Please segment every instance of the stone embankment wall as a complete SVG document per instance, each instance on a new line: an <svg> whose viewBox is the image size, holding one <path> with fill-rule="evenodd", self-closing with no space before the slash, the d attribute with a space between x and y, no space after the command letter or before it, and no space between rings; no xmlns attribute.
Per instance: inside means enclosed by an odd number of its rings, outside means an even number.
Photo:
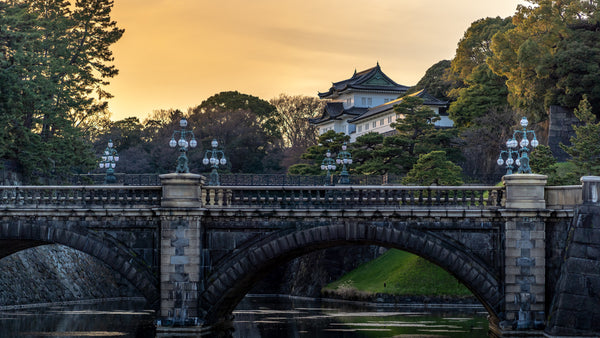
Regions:
<svg viewBox="0 0 600 338"><path fill-rule="evenodd" d="M574 221L567 238L567 247L561 269L561 273L556 287L556 291L549 315L546 333L550 336L599 336L600 330L600 205L583 205L578 208Z"/></svg>
<svg viewBox="0 0 600 338"><path fill-rule="evenodd" d="M46 245L15 253L0 260L0 306L11 305L69 301L121 297L141 297L140 293L128 282L115 272L93 257L64 246L54 245Z"/></svg>

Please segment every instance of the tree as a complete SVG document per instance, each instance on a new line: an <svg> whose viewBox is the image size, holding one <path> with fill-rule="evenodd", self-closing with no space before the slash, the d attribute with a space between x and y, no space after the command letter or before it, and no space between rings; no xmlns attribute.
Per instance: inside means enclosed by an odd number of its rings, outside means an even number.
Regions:
<svg viewBox="0 0 600 338"><path fill-rule="evenodd" d="M353 144L352 142L353 171L359 174L368 175L373 175L396 174L400 173L403 167L398 154L401 150L400 148L390 148L386 139L382 134L372 132L359 136Z"/></svg>
<svg viewBox="0 0 600 338"><path fill-rule="evenodd" d="M270 102L276 109L279 131L282 137L281 139L282 157L281 163L282 167L287 168L291 165L298 162L302 153L304 153L309 146L315 145L318 134L317 128L309 123L308 119L318 116L324 108L325 102L315 97L303 96L291 96L284 94L280 94L277 98L271 99Z"/></svg>
<svg viewBox="0 0 600 338"><path fill-rule="evenodd" d="M509 106L498 108L494 108L490 110L485 114L475 119L473 125L461 131L461 136L463 143L461 148L465 159L461 165L466 176L473 178L480 182L493 183L502 176L505 170L496 163L500 150L505 148L505 142L512 136L513 128L517 123L516 114Z"/></svg>
<svg viewBox="0 0 600 338"><path fill-rule="evenodd" d="M189 123L194 126L200 143L204 149L210 149L211 139L217 139L229 162L228 166L233 173L257 173L276 172L280 171L279 162L281 158L281 135L276 108L268 102L257 97L233 91L217 93L204 101L198 106L189 110L188 117Z"/></svg>
<svg viewBox="0 0 600 338"><path fill-rule="evenodd" d="M529 164L533 173L540 174L548 176L547 183L549 185L557 185L562 183L564 181L558 176L557 169L556 160L549 146L543 145L539 145L533 149L529 157L530 157Z"/></svg>
<svg viewBox="0 0 600 338"><path fill-rule="evenodd" d="M495 73L506 77L510 103L516 108L526 113L534 122L546 119L547 108L551 105L578 102L583 94L592 95L585 88L595 88L600 79L593 78L598 61L596 56L591 55L590 59L585 59L585 55L592 53L596 48L594 44L600 32L597 28L599 21L599 5L596 1L562 0L528 0L533 6L519 6L513 18L514 28L495 35L492 42L493 56L488 59L488 63ZM585 54L581 57L577 57L568 48L574 48ZM591 75L587 77L580 70L589 67ZM586 87L577 86L578 83L586 83ZM579 40L577 47L572 43ZM588 31L589 33L582 33L578 31ZM587 40L583 45L581 39ZM594 97L598 90L594 89ZM597 102L595 97L592 101Z"/></svg>
<svg viewBox="0 0 600 338"><path fill-rule="evenodd" d="M2 146L4 160L16 161L25 181L53 173L88 170L95 162L94 156L83 134L89 126L106 116L106 99L111 96L102 88L109 83L107 79L117 74L109 47L124 34L109 17L113 3L109 0L77 1L73 4L64 0L44 1L28 0L19 2L0 2L0 91L2 99L0 115L8 117L7 123L2 124L0 133L15 141Z"/></svg>
<svg viewBox="0 0 600 338"><path fill-rule="evenodd" d="M433 150L444 150L451 160L457 160L461 158L460 151L457 146L457 129L446 129L436 128L434 123L440 120L440 116L428 107L423 105L423 99L413 96L407 96L398 104L394 108L399 117L392 126L399 132L389 137L388 144L395 147L399 147L404 151L401 155L404 166L407 172L417 160L419 155L427 153Z"/></svg>
<svg viewBox="0 0 600 338"><path fill-rule="evenodd" d="M567 146L561 143L561 148L571 156L570 162L574 164L578 171L577 174L582 175L600 175L600 123L592 112L591 106L587 100L585 94L577 109L573 110L575 115L582 125L573 125L575 136L571 137L570 141L571 145Z"/></svg>
<svg viewBox="0 0 600 338"><path fill-rule="evenodd" d="M240 110L244 110L250 112L253 116L256 122L265 132L271 138L276 139L281 137L281 133L279 124L279 120L276 107L266 101L254 96L233 91L225 91L214 95L202 102L199 106L194 109L194 113L202 112L206 113L212 110L216 111L229 112Z"/></svg>
<svg viewBox="0 0 600 338"><path fill-rule="evenodd" d="M450 106L449 111L449 115L457 128L462 129L472 126L477 118L482 116L490 110L508 105L507 98L508 92L505 83L505 79L494 74L485 63L476 67L473 71L465 80L466 86L457 90L458 98Z"/></svg>
<svg viewBox="0 0 600 338"><path fill-rule="evenodd" d="M460 80L465 79L478 67L486 63L489 57L493 56L493 51L491 47L493 38L497 33L505 31L514 27L511 22L511 18L504 18L497 17L493 18L489 18L480 19L472 23L458 43L455 56L451 63L451 68L453 76Z"/></svg>
<svg viewBox="0 0 600 338"><path fill-rule="evenodd" d="M308 118L313 118L319 115L325 106L325 102L315 97L303 96L291 96L284 94L280 94L277 98L271 99L270 102L276 109L279 130L286 148L306 148L313 145L318 135L317 128L308 122Z"/></svg>
<svg viewBox="0 0 600 338"><path fill-rule="evenodd" d="M333 130L329 130L318 137L318 144L310 147L300 156L304 163L295 164L289 167L288 173L294 175L318 175L325 174L320 168L321 163L324 158L328 150L335 156L342 148L344 143L349 141L350 137L342 133L337 133Z"/></svg>
<svg viewBox="0 0 600 338"><path fill-rule="evenodd" d="M426 154L420 155L416 163L413 167L402 180L402 184L429 185L442 185L453 186L462 185L464 181L460 178L461 168L457 165L447 160L445 151L433 151Z"/></svg>
<svg viewBox="0 0 600 338"><path fill-rule="evenodd" d="M442 100L449 100L448 94L454 87L454 82L450 80L449 73L451 65L451 61L447 60L442 60L430 67L416 85L408 90L406 94L411 94L424 89L430 94L435 97Z"/></svg>

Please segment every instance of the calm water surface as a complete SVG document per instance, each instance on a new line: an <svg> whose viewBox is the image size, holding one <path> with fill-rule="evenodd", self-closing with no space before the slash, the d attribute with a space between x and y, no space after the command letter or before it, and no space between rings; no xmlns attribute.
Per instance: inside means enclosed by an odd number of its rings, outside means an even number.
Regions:
<svg viewBox="0 0 600 338"><path fill-rule="evenodd" d="M275 297L257 297L247 296L234 311L233 337L267 338L298 337L345 337L486 337L488 325L485 314L479 310L459 311L446 311L414 310L388 307L359 307L345 304ZM143 301L121 301L96 304L88 304L12 310L0 310L0 337L154 337L154 311L145 309Z"/></svg>
<svg viewBox="0 0 600 338"><path fill-rule="evenodd" d="M487 337L488 324L487 315L482 309L463 311L432 310L386 307L374 307L356 306L338 302L334 303L309 300L282 298L271 298L247 296L234 311L234 337L258 337L262 338L291 337L345 337L456 337Z"/></svg>

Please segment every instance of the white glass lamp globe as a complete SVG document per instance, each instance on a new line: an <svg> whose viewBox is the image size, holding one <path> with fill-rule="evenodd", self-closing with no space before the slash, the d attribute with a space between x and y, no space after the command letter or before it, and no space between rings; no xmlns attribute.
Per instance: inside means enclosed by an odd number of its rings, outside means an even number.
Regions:
<svg viewBox="0 0 600 338"><path fill-rule="evenodd" d="M514 161L512 158L508 158L506 161L506 164L510 166L511 165L515 162Z"/></svg>
<svg viewBox="0 0 600 338"><path fill-rule="evenodd" d="M180 121L180 127L184 128L187 127L187 123L188 124L186 119L184 118L183 117Z"/></svg>
<svg viewBox="0 0 600 338"><path fill-rule="evenodd" d="M221 165L225 165L227 162L225 158L223 158L225 157L221 158L220 163Z"/></svg>
<svg viewBox="0 0 600 338"><path fill-rule="evenodd" d="M535 137L531 142L531 146L534 148L538 146L539 144L538 140Z"/></svg>
<svg viewBox="0 0 600 338"><path fill-rule="evenodd" d="M119 156L114 156L114 159L117 163L119 160Z"/></svg>
<svg viewBox="0 0 600 338"><path fill-rule="evenodd" d="M190 140L189 144L191 148L195 148L197 145L197 141L195 139L191 139L193 140Z"/></svg>
<svg viewBox="0 0 600 338"><path fill-rule="evenodd" d="M208 165L210 163L208 158L204 157L204 159L202 161L204 165Z"/></svg>
<svg viewBox="0 0 600 338"><path fill-rule="evenodd" d="M523 117L520 121L521 126L524 128L526 128L528 124L528 121L526 117Z"/></svg>
<svg viewBox="0 0 600 338"><path fill-rule="evenodd" d="M520 159L516 159L515 161L515 165L518 166L522 165L521 164L521 163Z"/></svg>
<svg viewBox="0 0 600 338"><path fill-rule="evenodd" d="M529 145L529 141L525 138L523 138L520 143L520 146L523 148L528 146Z"/></svg>
<svg viewBox="0 0 600 338"><path fill-rule="evenodd" d="M104 168L104 162L100 162L99 165L100 168Z"/></svg>
<svg viewBox="0 0 600 338"><path fill-rule="evenodd" d="M502 158L500 156L497 161L498 166L499 165L503 165L504 162Z"/></svg>
<svg viewBox="0 0 600 338"><path fill-rule="evenodd" d="M211 143L211 145L213 148L217 148L218 147L218 143L216 139L213 139Z"/></svg>
<svg viewBox="0 0 600 338"><path fill-rule="evenodd" d="M177 142L176 140L172 138L169 143L169 146L173 148L177 146Z"/></svg>

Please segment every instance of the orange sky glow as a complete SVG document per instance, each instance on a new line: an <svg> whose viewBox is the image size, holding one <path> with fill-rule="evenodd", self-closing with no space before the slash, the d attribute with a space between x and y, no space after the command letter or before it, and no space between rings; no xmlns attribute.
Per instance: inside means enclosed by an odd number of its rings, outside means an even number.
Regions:
<svg viewBox="0 0 600 338"><path fill-rule="evenodd" d="M480 18L513 15L518 4L527 4L526 1L504 0L286 0L115 0L112 17L126 33L112 48L119 73L107 89L115 96L108 102L113 121L134 115L143 120L154 110L171 108L186 111L216 93L234 90L269 100L281 94L316 96L319 91L326 91L332 82L349 78L355 69L359 71L372 67L378 62L386 74L400 84L410 86L416 84L428 68L439 61L453 58L458 41L472 22Z"/></svg>

